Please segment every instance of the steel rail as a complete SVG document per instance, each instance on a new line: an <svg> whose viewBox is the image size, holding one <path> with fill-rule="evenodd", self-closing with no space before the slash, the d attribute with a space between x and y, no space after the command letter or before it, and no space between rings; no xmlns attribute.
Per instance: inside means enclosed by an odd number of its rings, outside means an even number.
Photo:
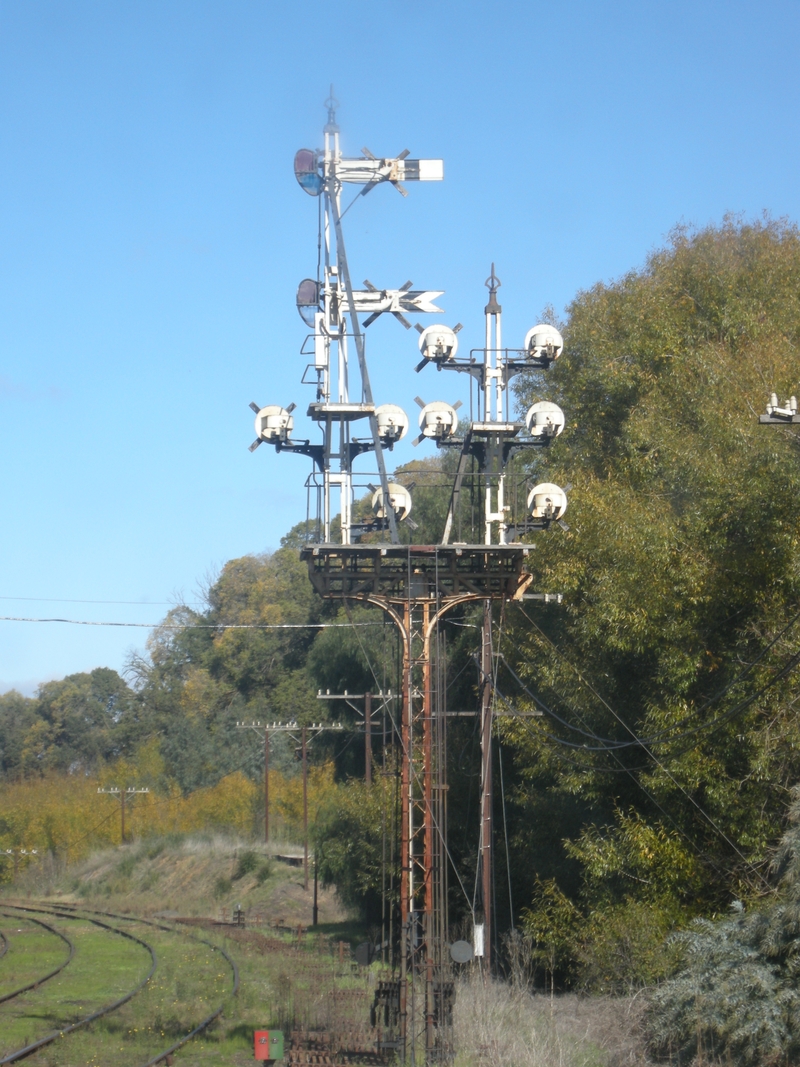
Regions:
<svg viewBox="0 0 800 1067"><path fill-rule="evenodd" d="M32 908L19 905L3 905L22 911L31 911L53 915L57 917L88 922L124 937L142 946L150 953L152 964L149 972L133 989L114 1002L94 1012L77 1022L62 1028L0 1059L0 1067L17 1061L60 1038L116 1010L129 1001L145 987L157 969L158 961L154 948L143 940L126 931L117 929L97 919L88 918L59 911Z"/></svg>
<svg viewBox="0 0 800 1067"><path fill-rule="evenodd" d="M0 930L0 959L4 956L8 950L9 946L8 940L5 934Z"/></svg>
<svg viewBox="0 0 800 1067"><path fill-rule="evenodd" d="M230 996L236 996L240 985L240 977L238 967L234 959L221 947L208 940L190 932L152 920L130 915L122 915L94 909L80 908L76 905L58 905L75 911L76 917L79 911L124 921L141 923L169 933L175 934L203 944L220 953L231 967L233 976L233 985ZM188 1034L168 1048L160 1052L140 1067L155 1067L201 1032L223 1012L225 1004L224 1000L214 1011L207 1016Z"/></svg>
<svg viewBox="0 0 800 1067"><path fill-rule="evenodd" d="M39 986L62 971L70 962L73 958L75 953L75 947L73 943L66 935L44 922L27 916L26 921L37 924L57 936L67 944L69 951L67 958L57 967L47 974L36 979L32 982L12 992L0 996L0 1005L26 992ZM6 944L6 948L0 955L4 954L7 949L8 942L3 934L2 936ZM14 917L6 914L8 918Z"/></svg>

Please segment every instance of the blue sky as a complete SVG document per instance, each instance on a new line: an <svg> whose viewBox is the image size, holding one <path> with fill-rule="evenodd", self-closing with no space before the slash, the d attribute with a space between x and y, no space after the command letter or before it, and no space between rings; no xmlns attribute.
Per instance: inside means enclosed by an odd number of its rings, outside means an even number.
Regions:
<svg viewBox="0 0 800 1067"><path fill-rule="evenodd" d="M480 345L486 276L493 260L501 279L505 342L518 343L548 302L561 312L577 291L639 266L676 223L718 223L726 211L800 218L799 3L453 2L268 2L0 0L0 480L3 504L0 615L153 623L177 596L196 600L198 587L229 558L276 547L282 534L305 514L306 461L261 447L253 456L250 401L306 404L312 396L300 382L304 329L293 304L295 287L316 268L316 205L295 183L291 165L296 148L319 146L328 86L335 82L344 151L444 157L445 182L413 186L407 201L385 186L361 201L346 218L349 258L355 280L443 289L444 321L465 323L462 344ZM148 630L0 621L0 688L32 692L41 681L101 665L122 669L128 650L143 646ZM382 319L369 330L368 355L376 400L399 402L412 414L415 393L437 400L435 378L415 375L416 335ZM405 442L394 461L412 458Z"/></svg>

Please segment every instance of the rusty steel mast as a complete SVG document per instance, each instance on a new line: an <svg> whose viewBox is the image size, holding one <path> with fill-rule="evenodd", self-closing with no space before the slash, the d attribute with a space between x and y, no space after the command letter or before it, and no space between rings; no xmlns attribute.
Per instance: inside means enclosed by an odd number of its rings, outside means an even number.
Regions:
<svg viewBox="0 0 800 1067"><path fill-rule="evenodd" d="M548 401L534 404L521 423L510 412L509 383L517 373L550 367L564 346L557 329L544 323L530 329L521 348L503 347L499 283L492 265L483 346L458 357L460 325L419 327L420 371L429 365L468 374L475 395L470 421L460 428L456 404L420 401L419 438L459 452L445 526L439 544L401 544L398 528L408 518L412 503L409 488L389 480L384 453L406 434L410 419L398 405L374 403L367 366L364 331L380 314L390 313L408 328L407 314L438 312L439 290L413 290L411 281L396 290L380 290L367 281L363 290L353 289L342 229L341 195L344 184L362 185L361 196L386 183L407 195L403 182L443 179L443 161L410 159L408 151L381 159L367 149L357 159L342 157L332 89L321 150L302 149L295 157L295 175L304 192L321 199L319 244L322 252L319 277L300 282L297 309L311 330L300 352L313 357L302 378L315 386L316 396L306 412L319 429L320 441L294 437L294 406L250 404L256 414L253 450L262 443L310 457L308 543L301 552L314 588L322 597L377 606L394 622L402 648L401 713L396 727L400 745L400 926L399 977L379 985L375 1009L384 1024L384 1047L394 1047L402 1060L414 1063L423 1050L426 1064L448 1058L447 1026L452 1004L447 906L448 861L446 829L446 717L442 686L437 684L439 628L444 615L459 605L483 603L479 690L481 697L481 900L474 910L474 953L490 963L491 944L492 732L493 708L492 602L522 599L533 580L525 565L530 546L519 542L522 534L561 522L567 503L565 491L548 482L525 491L526 515L515 515L508 496L508 464L519 450L547 447L565 426L563 412ZM462 542L462 491L466 485L483 500L482 537ZM354 518L355 489L371 490L373 518L365 522ZM356 472L356 460L374 455L374 471ZM336 527L335 496L338 500L338 540L332 540ZM356 436L358 426L368 426L369 433Z"/></svg>

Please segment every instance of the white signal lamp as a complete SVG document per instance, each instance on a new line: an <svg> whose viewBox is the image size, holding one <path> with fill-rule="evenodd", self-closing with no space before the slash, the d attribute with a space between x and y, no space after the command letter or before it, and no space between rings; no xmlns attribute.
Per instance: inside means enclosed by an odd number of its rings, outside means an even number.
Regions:
<svg viewBox="0 0 800 1067"><path fill-rule="evenodd" d="M457 430L458 418L455 407L443 401L435 401L425 405L420 412L419 421L422 436L433 439L440 440L453 436Z"/></svg>
<svg viewBox="0 0 800 1067"><path fill-rule="evenodd" d="M255 429L258 438L263 441L273 443L286 440L291 434L293 427L293 417L290 410L278 405L268 405L258 410L255 420Z"/></svg>
<svg viewBox="0 0 800 1067"><path fill-rule="evenodd" d="M436 324L423 329L419 339L419 348L424 358L439 363L444 363L455 358L458 348L458 341L455 330L445 325Z"/></svg>
<svg viewBox="0 0 800 1067"><path fill-rule="evenodd" d="M390 482L388 486L388 497L389 505L398 520L402 521L408 517L412 507L411 495L408 489L400 483ZM372 509L377 518L384 520L387 516L387 512L383 490L379 488L374 492L372 500Z"/></svg>
<svg viewBox="0 0 800 1067"><path fill-rule="evenodd" d="M393 404L383 404L376 408L375 413L378 429L378 435L383 443L390 444L400 440L406 435L409 427L409 417L400 406Z"/></svg>
<svg viewBox="0 0 800 1067"><path fill-rule="evenodd" d="M557 404L547 401L542 401L536 403L529 408L525 420L528 431L533 438L556 437L563 431L565 424L565 417L563 412Z"/></svg>
<svg viewBox="0 0 800 1067"><path fill-rule="evenodd" d="M565 491L555 483L541 483L533 488L527 497L527 503L531 516L535 519L556 520L563 516L567 508L567 497Z"/></svg>
<svg viewBox="0 0 800 1067"><path fill-rule="evenodd" d="M561 355L564 345L562 336L556 328L548 324L538 324L528 331L525 338L524 347L528 359L555 361Z"/></svg>

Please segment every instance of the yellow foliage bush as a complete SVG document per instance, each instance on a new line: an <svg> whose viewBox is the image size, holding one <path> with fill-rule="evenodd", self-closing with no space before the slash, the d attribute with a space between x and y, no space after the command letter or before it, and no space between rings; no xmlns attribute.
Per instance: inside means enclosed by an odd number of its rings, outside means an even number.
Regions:
<svg viewBox="0 0 800 1067"><path fill-rule="evenodd" d="M0 784L0 861L0 882L9 880L14 872L14 852L21 870L36 858L18 853L22 849L53 853L66 862L75 862L96 849L120 844L121 832L120 798L98 792L98 788L126 787L157 779L163 770L159 753L145 748L135 764L122 760L96 778L58 774ZM189 833L207 830L227 830L246 837L258 831L263 814L263 786L237 771L213 785L183 796L176 786L126 797L126 839L174 833ZM302 776L286 778L277 770L270 772L270 809L272 836L277 829L298 838L302 832L303 818ZM308 821L312 829L319 813L338 791L332 764L308 768Z"/></svg>

